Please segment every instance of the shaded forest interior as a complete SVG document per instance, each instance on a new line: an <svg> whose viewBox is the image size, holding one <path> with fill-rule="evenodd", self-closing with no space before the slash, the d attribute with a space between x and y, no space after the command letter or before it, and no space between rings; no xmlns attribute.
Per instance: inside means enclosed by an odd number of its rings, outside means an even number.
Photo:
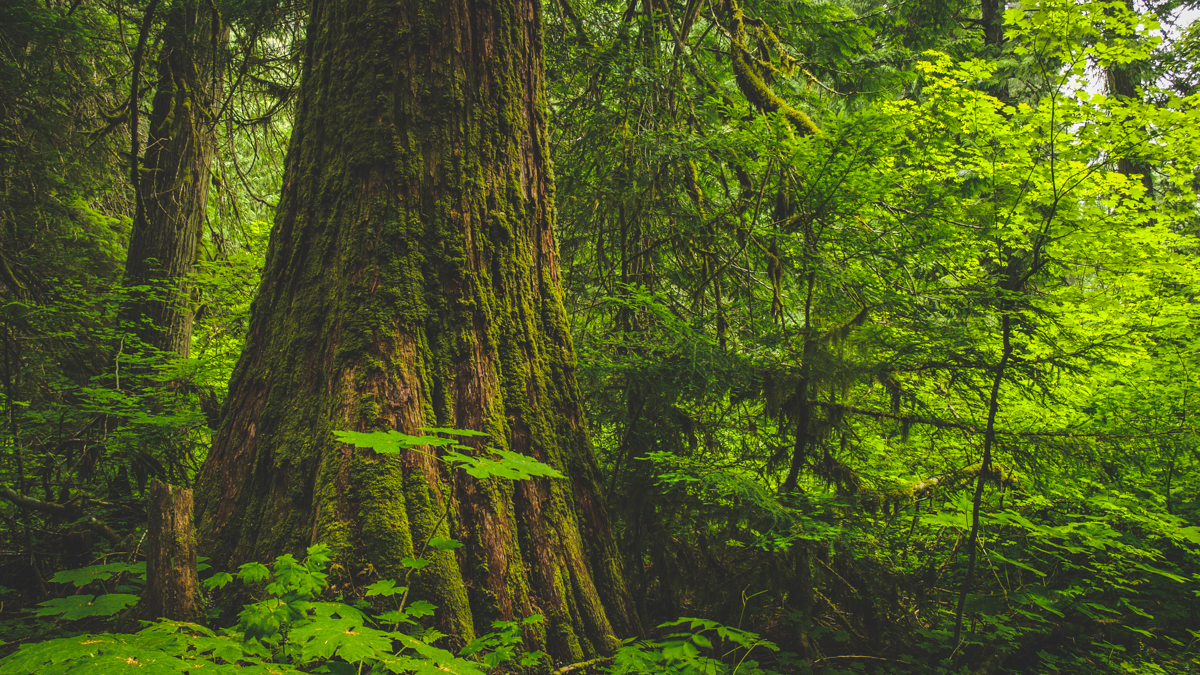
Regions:
<svg viewBox="0 0 1200 675"><path fill-rule="evenodd" d="M0 394L0 674L125 670L375 673L1200 673L1200 387L1200 32L1197 0L908 0L4 0L0 5Z"/></svg>

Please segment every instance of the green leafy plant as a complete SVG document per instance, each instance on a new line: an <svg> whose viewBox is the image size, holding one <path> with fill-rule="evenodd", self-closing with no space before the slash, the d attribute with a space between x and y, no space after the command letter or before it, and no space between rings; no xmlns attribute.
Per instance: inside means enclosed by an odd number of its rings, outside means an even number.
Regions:
<svg viewBox="0 0 1200 675"><path fill-rule="evenodd" d="M640 642L623 646L616 654L610 672L614 675L669 672L684 675L768 675L771 671L760 668L759 663L749 658L753 651L760 648L772 652L780 651L778 646L754 633L723 625L715 621L696 618L682 618L658 626L668 631L657 640Z"/></svg>
<svg viewBox="0 0 1200 675"><path fill-rule="evenodd" d="M367 587L365 597L401 597L396 608L375 615L343 602L320 600L327 588L325 568L331 559L327 545L311 546L303 562L288 554L277 557L270 566L255 562L242 565L236 574L218 573L203 582L207 589L217 589L235 581L261 589L267 596L244 607L235 628L213 630L198 624L165 620L150 622L134 634L101 633L70 636L22 646L18 651L0 660L0 674L35 673L114 672L143 668L185 673L234 668L263 672L375 672L480 675L508 661L528 667L543 661L545 654L522 649L522 630L539 624L543 618L535 615L518 621L496 622L494 632L476 638L456 655L430 644L444 635L432 630L419 630L414 634L398 631L399 627L418 628L418 620L432 615L436 607L424 600L403 605L409 589L392 580L381 580ZM72 595L43 603L36 615L60 615L63 620L113 615L139 598L132 594ZM92 583L98 577L135 567L116 564L62 572L63 580ZM457 542L442 540L437 544L443 548Z"/></svg>
<svg viewBox="0 0 1200 675"><path fill-rule="evenodd" d="M150 667L187 673L207 666L264 668L281 673L315 669L327 672L384 670L397 673L480 675L507 662L530 668L546 659L546 654L523 650L523 632L542 622L540 614L514 621L496 621L494 631L471 640L457 655L433 645L444 634L421 626L420 620L433 615L437 606L423 600L409 601L408 579L430 563L420 555L429 548L447 552L463 546L456 540L430 535L414 555L401 561L406 570L404 580L379 580L365 588L364 598L395 599L395 607L373 614L367 602L360 607L321 598L328 588L326 568L331 563L331 551L324 543L310 546L303 561L288 553L277 557L270 565L254 562L242 564L236 573L218 572L201 583L206 590L218 590L236 581L265 596L243 607L235 627L217 631L195 624L167 621L151 622L133 635L105 633L53 639L24 647L0 662L0 673L46 673ZM555 469L520 454L489 449L481 456L466 454L474 449L444 436L478 436L479 432L429 428L430 436L411 436L394 432L336 432L339 440L383 452L419 451L422 446L443 449L441 459L477 478L524 480L537 476L562 477ZM139 599L134 593L106 593L98 595L77 594L44 602L33 612L37 616L56 616L68 621L98 616L113 616ZM145 563L111 563L60 572L52 580L81 589L91 584L100 585L121 575L145 575Z"/></svg>
<svg viewBox="0 0 1200 675"><path fill-rule="evenodd" d="M535 477L563 478L562 474L552 467L527 456L507 450L488 448L481 455L469 455L474 449L453 439L435 435L413 436L393 430L382 432L335 431L334 435L339 441L361 447L369 448L380 453L392 454L411 450L432 454L420 448L441 448L442 452L433 456L456 468L460 468L477 479L493 477L515 480L523 480ZM485 432L440 428L424 428L430 434L441 434L466 437L489 436Z"/></svg>
<svg viewBox="0 0 1200 675"><path fill-rule="evenodd" d="M111 617L137 602L140 596L130 593L104 592L98 595L78 593L41 602L33 612L34 616L55 617L68 621L94 617ZM101 586L103 582L129 574L138 575L137 580L144 581L145 562L134 563L116 562L57 572L51 579L54 583L73 584L77 590L93 584Z"/></svg>

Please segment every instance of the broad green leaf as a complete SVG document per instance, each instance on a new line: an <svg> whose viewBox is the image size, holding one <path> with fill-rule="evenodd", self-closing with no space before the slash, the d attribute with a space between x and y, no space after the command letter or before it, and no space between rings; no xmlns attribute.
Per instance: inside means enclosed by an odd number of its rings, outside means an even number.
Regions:
<svg viewBox="0 0 1200 675"><path fill-rule="evenodd" d="M494 477L515 480L523 480L538 476L557 478L564 477L556 469L527 456L510 451L489 448L487 452L499 459L488 456L474 457L451 451L444 455L444 460L458 465L470 475L478 479L482 479Z"/></svg>
<svg viewBox="0 0 1200 675"><path fill-rule="evenodd" d="M289 635L289 639L302 645L302 657L306 662L317 658L328 659L336 654L347 661L354 663L376 658L391 651L391 634L362 625L361 621L354 619L342 619L324 619L293 629Z"/></svg>
<svg viewBox="0 0 1200 675"><path fill-rule="evenodd" d="M692 642L684 640L665 642L661 651L663 658L680 661L685 661L693 659L699 656L699 650Z"/></svg>
<svg viewBox="0 0 1200 675"><path fill-rule="evenodd" d="M170 651L150 648L131 642L130 636L105 634L62 638L24 647L16 653L0 661L0 674L59 673L102 675L108 673L174 674L187 669L190 665Z"/></svg>
<svg viewBox="0 0 1200 675"><path fill-rule="evenodd" d="M39 609L34 610L34 614L38 616L51 616L61 614L63 620L75 620L93 616L111 616L119 612L128 606L136 603L139 599L137 595L127 594L106 594L98 597L87 595L77 595L49 600L39 604Z"/></svg>
<svg viewBox="0 0 1200 675"><path fill-rule="evenodd" d="M403 645L406 649L410 649L425 658L421 661L411 660L421 664L411 671L419 675L445 675L450 672L459 675L485 675L484 671L479 668L479 664L457 657L447 651L425 643L411 636L402 634L393 634ZM392 668L385 660L385 667ZM404 672L395 669L393 672Z"/></svg>
<svg viewBox="0 0 1200 675"><path fill-rule="evenodd" d="M239 627L243 632L248 640L260 640L269 638L279 632L283 625L301 618L300 610L278 599L270 599L263 601L246 605L239 614Z"/></svg>
<svg viewBox="0 0 1200 675"><path fill-rule="evenodd" d="M68 638L60 638L32 644L22 645L18 651L0 661L0 673L20 672L29 673L37 672L36 665L48 663L62 663L70 660L93 657L103 645L118 643L117 637L107 635L85 635Z"/></svg>
<svg viewBox="0 0 1200 675"><path fill-rule="evenodd" d="M919 519L922 524L940 528L952 527L960 529L969 529L970 525L969 518L969 514L949 511L943 511L933 514L922 514Z"/></svg>
<svg viewBox="0 0 1200 675"><path fill-rule="evenodd" d="M406 557L401 562L402 566L416 570L419 570L428 565L430 561L422 558Z"/></svg>
<svg viewBox="0 0 1200 675"><path fill-rule="evenodd" d="M245 583L255 583L263 581L269 578L271 574L270 568L258 562L251 562L240 565L237 577Z"/></svg>
<svg viewBox="0 0 1200 675"><path fill-rule="evenodd" d="M461 542L454 540L434 536L429 541L429 545L439 550L446 551L454 550L463 546Z"/></svg>
<svg viewBox="0 0 1200 675"><path fill-rule="evenodd" d="M421 428L421 431L429 433L438 433L462 436L474 436L478 437L483 436L490 436L487 432L472 430L445 428L429 427L431 428Z"/></svg>
<svg viewBox="0 0 1200 675"><path fill-rule="evenodd" d="M414 619L410 618L407 612L403 610L391 610L377 615L377 619L381 622L394 625L402 623L409 624L415 623Z"/></svg>
<svg viewBox="0 0 1200 675"><path fill-rule="evenodd" d="M322 570L325 565L329 563L332 558L332 552L328 544L324 543L317 543L309 546L306 550L305 566L310 572Z"/></svg>
<svg viewBox="0 0 1200 675"><path fill-rule="evenodd" d="M314 616L319 617L337 617L355 620L365 623L369 622L368 615L356 607L340 602L311 602L302 604L306 610L311 609Z"/></svg>
<svg viewBox="0 0 1200 675"><path fill-rule="evenodd" d="M413 436L393 430L372 432L339 431L333 432L339 442L351 444L358 447L369 448L379 453L392 454L402 452L418 446L444 446L453 445L455 441L435 436Z"/></svg>
<svg viewBox="0 0 1200 675"><path fill-rule="evenodd" d="M366 589L365 596L381 596L388 597L396 595L401 595L407 591L407 587L397 586L396 580L381 580L369 585Z"/></svg>
<svg viewBox="0 0 1200 675"><path fill-rule="evenodd" d="M1019 561L1008 558L994 550L989 550L986 554L990 559L1018 567L1026 570L1042 577L1046 576L1045 573L1029 565Z"/></svg>
<svg viewBox="0 0 1200 675"><path fill-rule="evenodd" d="M227 636L218 637L194 636L187 637L189 647L197 653L202 655L206 654L214 658L219 658L227 662L233 663L244 657L244 650L241 642Z"/></svg>
<svg viewBox="0 0 1200 675"><path fill-rule="evenodd" d="M445 633L443 633L435 628L427 627L414 634L418 639L427 644L432 644L447 636Z"/></svg>
<svg viewBox="0 0 1200 675"><path fill-rule="evenodd" d="M129 563L119 562L100 565L95 565L82 568L62 571L55 574L50 580L59 583L71 583L78 587L82 587L94 581L105 581L118 574L126 572L144 573L145 563Z"/></svg>
<svg viewBox="0 0 1200 675"><path fill-rule="evenodd" d="M206 590L211 590L223 588L233 581L234 577L230 574L226 572L219 572L201 582L202 587Z"/></svg>
<svg viewBox="0 0 1200 675"><path fill-rule="evenodd" d="M1200 545L1200 527L1193 526L1181 528L1175 531L1175 535L1186 540L1193 544Z"/></svg>
<svg viewBox="0 0 1200 675"><path fill-rule="evenodd" d="M1187 579L1177 574L1160 569L1146 563L1134 562L1131 564L1136 568L1162 576L1173 581L1183 583L1187 581Z"/></svg>
<svg viewBox="0 0 1200 675"><path fill-rule="evenodd" d="M416 618L433 615L436 610L437 606L424 600L419 600L410 604L404 609L409 616Z"/></svg>

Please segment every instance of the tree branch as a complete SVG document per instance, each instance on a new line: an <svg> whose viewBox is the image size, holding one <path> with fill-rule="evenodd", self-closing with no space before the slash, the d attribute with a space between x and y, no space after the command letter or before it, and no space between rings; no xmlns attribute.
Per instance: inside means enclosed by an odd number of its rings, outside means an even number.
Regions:
<svg viewBox="0 0 1200 675"><path fill-rule="evenodd" d="M905 415L861 408L847 405L814 400L809 403L830 410L836 410L847 413L911 424L922 424L942 429L954 429L973 434L984 433L979 428L969 424L913 415ZM1004 436L1028 438L1078 438L1121 439L1148 438L1194 432L1191 427L1181 427L1176 429L1140 434L1115 434L1100 432L1043 431L1014 431L998 429L994 431L996 436Z"/></svg>
<svg viewBox="0 0 1200 675"><path fill-rule="evenodd" d="M570 672L607 662L613 660L614 656L607 656L564 666L556 670L552 671L551 675L565 675Z"/></svg>
<svg viewBox="0 0 1200 675"><path fill-rule="evenodd" d="M24 508L38 511L49 514L71 518L76 517L80 514L75 506L43 501L20 493L8 487L4 487L0 492L0 497ZM121 539L108 527L91 515L85 517L84 524L97 533L114 543L118 543Z"/></svg>

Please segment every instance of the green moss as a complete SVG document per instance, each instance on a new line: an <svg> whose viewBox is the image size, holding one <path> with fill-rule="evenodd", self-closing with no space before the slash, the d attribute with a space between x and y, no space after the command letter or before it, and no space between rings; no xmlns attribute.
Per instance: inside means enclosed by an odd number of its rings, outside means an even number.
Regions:
<svg viewBox="0 0 1200 675"><path fill-rule="evenodd" d="M549 626L547 631L549 639L549 644L557 646L568 655L568 662L573 663L582 661L586 658L584 649L579 640L570 618L562 613L556 613L548 617Z"/></svg>
<svg viewBox="0 0 1200 675"><path fill-rule="evenodd" d="M553 212L549 199L529 199L522 172L537 184L539 166L522 167L517 134L532 134L547 156L543 114L526 119L521 73L506 72L524 58L522 8L496 2L496 57L503 66L489 70L495 97L480 97L460 51L430 47L443 38L448 4L429 2L419 20L398 33L377 16L356 24L352 41L343 27L320 29L333 15L314 15L313 65L307 73L268 262L248 341L230 391L254 391L229 414L227 437L213 450L213 461L248 481L228 522L207 534L228 554L258 558L323 540L357 584L404 574L400 563L434 533L468 544L454 553L427 551L431 564L410 579L414 595L439 605L437 627L462 643L495 618L517 618L539 612L559 620L534 633L561 660L613 646L605 604L615 608L621 625L629 626L618 569L599 567L604 582L593 581L589 561L618 559L606 532L580 535L575 492L595 492L595 468L586 439L567 318L546 245ZM339 428L416 430L420 426L468 427L487 431L489 445L531 453L572 475L568 481L537 485L538 510L507 481L483 481L453 475L419 455L377 457L334 444L331 431ZM447 60L425 65L415 80L395 54L439 54ZM200 481L210 513L223 496L210 476ZM375 11L344 0L336 16L354 17ZM543 573L555 575L554 589L540 587ZM503 561L504 570L490 569L492 559Z"/></svg>
<svg viewBox="0 0 1200 675"><path fill-rule="evenodd" d="M936 492L959 489L980 475L982 465L977 463L942 476L928 478L887 490L861 490L855 496L858 505L868 511L896 514L915 503L919 499L927 498ZM1018 476L1005 468L993 464L990 472L984 476L985 480L999 487L1006 488L1016 488L1020 485Z"/></svg>
<svg viewBox="0 0 1200 675"><path fill-rule="evenodd" d="M771 90L750 64L753 58L743 45L744 35L743 14L736 3L732 3L732 14L734 25L733 57L732 62L737 83L744 96L759 109L766 113L778 112L786 118L801 135L820 135L820 130L807 114L791 106Z"/></svg>
<svg viewBox="0 0 1200 675"><path fill-rule="evenodd" d="M466 584L460 573L455 553L428 549L421 555L431 563L417 575L414 588L424 592L419 597L435 598L439 608L437 617L443 631L455 636L460 646L475 638L473 614L467 595ZM431 536L452 537L444 521L439 525L442 519L441 506L418 471L413 471L406 480L405 488L408 495L409 514L414 540L424 544Z"/></svg>

